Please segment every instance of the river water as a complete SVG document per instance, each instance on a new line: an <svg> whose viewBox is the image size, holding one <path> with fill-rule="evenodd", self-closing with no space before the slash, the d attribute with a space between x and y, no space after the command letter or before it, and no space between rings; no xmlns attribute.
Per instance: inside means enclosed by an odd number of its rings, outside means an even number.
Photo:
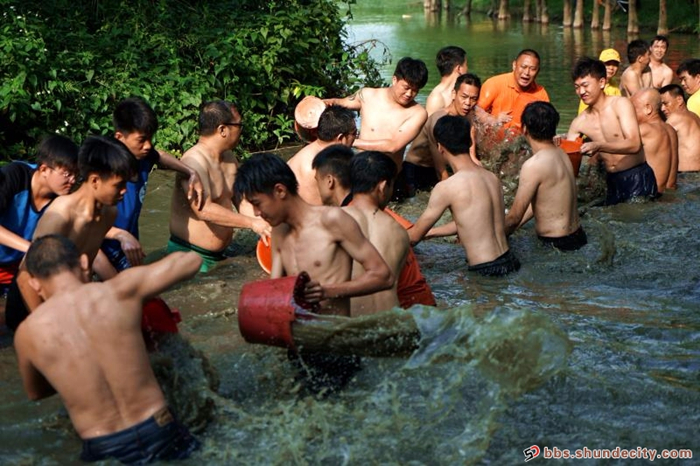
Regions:
<svg viewBox="0 0 700 466"><path fill-rule="evenodd" d="M521 271L501 280L468 275L461 247L447 240L421 243L415 252L437 297L440 313L415 312L424 336L421 349L410 358L365 358L362 370L343 392L320 400L302 391L282 349L246 344L239 335L236 318L237 300L242 284L265 277L253 258L254 237L240 233L228 262L164 295L167 301L183 313L182 335L210 361L220 380L216 393L207 389L197 357L179 354L170 360L166 368L177 376L182 399L207 398L216 409L214 419L201 434L205 448L186 464L521 464L524 450L532 445L558 449L613 448L694 449L695 458L682 464L700 464L700 268L700 174L681 175L678 189L653 203L587 208L582 218L590 243L578 252L563 253L540 246L530 224L514 235L510 245L523 264ZM562 114L562 130L569 124L577 104L567 72L577 55L614 45L622 52L626 39L620 30L611 34L565 31L555 25L498 25L478 16L467 24L426 18L421 9L394 0L375 5L360 1L350 28L350 40L381 39L396 60L405 54L425 59L432 74L427 89L438 81L432 64L435 51L446 44L460 45L468 51L470 70L484 78L508 70L514 55L522 48L533 47L543 55L541 82ZM0 336L0 463L5 464L75 464L80 443L69 427L56 397L36 404L25 401L9 336ZM161 254L167 240L167 222L173 178L168 172L153 173L142 217L142 240L152 259ZM695 37L671 36L672 67L684 56L700 56L700 48ZM428 198L424 193L396 209L415 220ZM390 77L394 65L386 65L383 76ZM601 464L598 459L581 464Z"/></svg>

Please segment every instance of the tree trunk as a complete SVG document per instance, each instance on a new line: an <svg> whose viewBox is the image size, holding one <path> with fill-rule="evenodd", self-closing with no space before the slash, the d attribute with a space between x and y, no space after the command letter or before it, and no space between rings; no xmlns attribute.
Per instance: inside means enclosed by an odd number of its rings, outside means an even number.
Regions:
<svg viewBox="0 0 700 466"><path fill-rule="evenodd" d="M424 9L432 12L439 11L440 11L441 5L441 0L424 0Z"/></svg>
<svg viewBox="0 0 700 466"><path fill-rule="evenodd" d="M499 20L504 20L509 18L510 16L508 2L508 0L500 0L499 10L498 17Z"/></svg>
<svg viewBox="0 0 700 466"><path fill-rule="evenodd" d="M524 0L523 9L523 19L522 17L523 22L531 22L532 18L530 14L531 8L531 0Z"/></svg>
<svg viewBox="0 0 700 466"><path fill-rule="evenodd" d="M600 25L600 11L599 4L598 0L593 0L593 6L592 13L591 26L590 26L592 30L596 30L599 29Z"/></svg>
<svg viewBox="0 0 700 466"><path fill-rule="evenodd" d="M461 14L466 17L470 17L471 12L472 8L472 0L467 0L462 10Z"/></svg>
<svg viewBox="0 0 700 466"><path fill-rule="evenodd" d="M571 27L572 25L572 9L571 0L563 0L563 21L562 25L565 27Z"/></svg>
<svg viewBox="0 0 700 466"><path fill-rule="evenodd" d="M584 21L584 0L576 0L575 15L573 25L574 28L582 28Z"/></svg>
<svg viewBox="0 0 700 466"><path fill-rule="evenodd" d="M549 19L547 5L547 0L537 0L537 15L541 24L549 24Z"/></svg>
<svg viewBox="0 0 700 466"><path fill-rule="evenodd" d="M639 25L637 11L636 0L630 0L628 6L628 25L627 30L628 34L639 34Z"/></svg>
<svg viewBox="0 0 700 466"><path fill-rule="evenodd" d="M659 18L657 32L658 35L667 35L669 31L667 25L667 4L666 0L659 0Z"/></svg>
<svg viewBox="0 0 700 466"><path fill-rule="evenodd" d="M604 11L603 30L606 31L610 31L611 29L611 19L612 11L611 0L603 0L604 2Z"/></svg>

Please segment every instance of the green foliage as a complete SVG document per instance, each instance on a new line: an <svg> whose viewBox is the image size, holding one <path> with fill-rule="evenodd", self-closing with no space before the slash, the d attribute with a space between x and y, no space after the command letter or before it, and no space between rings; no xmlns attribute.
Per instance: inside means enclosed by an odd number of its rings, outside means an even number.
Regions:
<svg viewBox="0 0 700 466"><path fill-rule="evenodd" d="M80 142L89 134L110 134L112 111L117 102L134 94L143 97L155 108L161 125L156 137L159 147L178 153L196 142L198 108L203 101L220 98L236 101L246 123L242 142L250 151L274 147L293 138L292 109L304 95L345 95L366 84L379 85L378 65L366 51L375 44L345 45L344 17L350 14L349 3L343 13L334 0L243 0L222 2L183 0L57 0L50 2L31 0L0 0L3 13L0 31L0 156L18 158L29 152L43 133L60 132Z"/></svg>

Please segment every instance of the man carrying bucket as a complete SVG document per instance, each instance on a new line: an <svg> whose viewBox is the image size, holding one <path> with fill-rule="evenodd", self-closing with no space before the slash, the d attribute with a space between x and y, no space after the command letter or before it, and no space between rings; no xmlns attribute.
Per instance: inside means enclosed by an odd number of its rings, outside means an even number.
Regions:
<svg viewBox="0 0 700 466"><path fill-rule="evenodd" d="M522 115L523 133L534 154L524 163L520 172L518 189L513 204L505 218L507 236L534 217L536 234L542 242L561 250L576 250L587 244L587 237L580 223L577 207L577 195L576 180L571 162L565 152L554 145L553 140L560 117L555 108L548 102L534 102L527 105Z"/></svg>

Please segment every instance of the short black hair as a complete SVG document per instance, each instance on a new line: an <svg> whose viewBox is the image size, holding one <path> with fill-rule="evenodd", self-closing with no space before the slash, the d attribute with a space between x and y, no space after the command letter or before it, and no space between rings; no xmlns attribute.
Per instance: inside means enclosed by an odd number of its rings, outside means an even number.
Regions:
<svg viewBox="0 0 700 466"><path fill-rule="evenodd" d="M434 127L433 132L436 141L448 150L451 154L455 155L468 154L472 144L471 135L471 125L469 121L466 117L446 115L438 119Z"/></svg>
<svg viewBox="0 0 700 466"><path fill-rule="evenodd" d="M284 185L291 194L298 195L298 182L291 168L277 155L266 152L254 154L242 163L236 175L234 186L234 203L239 204L244 198L248 198L256 194L264 194L271 195L276 184L280 183Z"/></svg>
<svg viewBox="0 0 700 466"><path fill-rule="evenodd" d="M333 141L336 136L348 134L354 132L357 128L355 120L355 112L347 108L337 105L329 105L324 109L319 118L317 130L318 139L325 142Z"/></svg>
<svg viewBox="0 0 700 466"><path fill-rule="evenodd" d="M669 84L664 86L659 89L659 93L662 95L668 93L673 97L682 97L685 103L686 97L684 91L680 85L676 84Z"/></svg>
<svg viewBox="0 0 700 466"><path fill-rule="evenodd" d="M80 266L80 254L75 244L69 239L63 236L55 234L50 234L35 239L31 244L26 254L25 259L27 270L32 277L39 279L47 279L61 272L75 268Z"/></svg>
<svg viewBox="0 0 700 466"><path fill-rule="evenodd" d="M521 56L526 55L530 56L537 59L538 63L542 62L541 61L539 53L533 49L522 49L517 55L515 59L517 61Z"/></svg>
<svg viewBox="0 0 700 466"><path fill-rule="evenodd" d="M395 178L397 171L397 167L394 161L389 156L384 153L376 151L363 151L354 155L350 162L350 174L351 190L353 194L360 193L369 193L382 181L390 182Z"/></svg>
<svg viewBox="0 0 700 466"><path fill-rule="evenodd" d="M665 43L668 48L669 44L669 40L667 36L663 35L656 35L651 41L652 46L653 44L653 43L658 41L661 42Z"/></svg>
<svg viewBox="0 0 700 466"><path fill-rule="evenodd" d="M575 64L572 70L572 81L591 75L590 76L597 80L608 77L607 76L605 65L602 61L589 57L581 57Z"/></svg>
<svg viewBox="0 0 700 466"><path fill-rule="evenodd" d="M466 51L460 47L456 46L446 46L439 50L436 57L436 65L441 76L447 76L452 73L455 68L465 63L467 57L466 55Z"/></svg>
<svg viewBox="0 0 700 466"><path fill-rule="evenodd" d="M130 180L137 171L137 160L123 143L116 139L111 137L97 136L90 136L84 141L79 150L78 157L78 166L82 180L86 180L89 175L94 173L103 179L108 179L114 175L116 175L126 180Z"/></svg>
<svg viewBox="0 0 700 466"><path fill-rule="evenodd" d="M78 146L70 139L64 136L53 134L43 138L40 143L37 150L37 165L43 164L49 167L53 167L63 168L73 174L77 173L78 169Z"/></svg>
<svg viewBox="0 0 700 466"><path fill-rule="evenodd" d="M627 57L630 64L636 62L637 58L644 55L648 52L650 48L650 44L646 41L641 39L631 41L628 45L627 50Z"/></svg>
<svg viewBox="0 0 700 466"><path fill-rule="evenodd" d="M428 70L425 64L422 60L416 59L409 57L403 57L397 64L394 75L398 80L404 80L410 85L420 90L426 85L428 78Z"/></svg>
<svg viewBox="0 0 700 466"><path fill-rule="evenodd" d="M205 136L213 134L219 126L228 123L234 123L232 120L232 115L235 109L237 111L235 104L229 101L219 100L214 100L203 103L200 109L199 120L199 134Z"/></svg>
<svg viewBox="0 0 700 466"><path fill-rule="evenodd" d="M471 85L477 87L480 91L481 87L481 82L480 78L476 75L472 73L466 73L459 76L455 82L454 91L458 91L462 84Z"/></svg>
<svg viewBox="0 0 700 466"><path fill-rule="evenodd" d="M700 75L700 59L694 58L689 58L691 59L686 59L681 62L677 69L676 74L678 76L684 72L687 72L689 75L694 76Z"/></svg>
<svg viewBox="0 0 700 466"><path fill-rule="evenodd" d="M551 103L543 101L536 101L528 104L523 111L521 119L523 127L527 129L527 133L536 141L551 141L556 134L556 129L560 119L560 115Z"/></svg>
<svg viewBox="0 0 700 466"><path fill-rule="evenodd" d="M113 123L115 131L117 131L127 135L137 131L143 133L150 138L155 134L158 128L158 120L154 111L146 101L139 97L130 97L119 102L113 113Z"/></svg>
<svg viewBox="0 0 700 466"><path fill-rule="evenodd" d="M335 177L343 188L350 189L351 185L350 174L350 162L354 155L353 149L341 144L335 144L325 148L316 155L312 162L312 168L320 173L326 174L330 174Z"/></svg>

